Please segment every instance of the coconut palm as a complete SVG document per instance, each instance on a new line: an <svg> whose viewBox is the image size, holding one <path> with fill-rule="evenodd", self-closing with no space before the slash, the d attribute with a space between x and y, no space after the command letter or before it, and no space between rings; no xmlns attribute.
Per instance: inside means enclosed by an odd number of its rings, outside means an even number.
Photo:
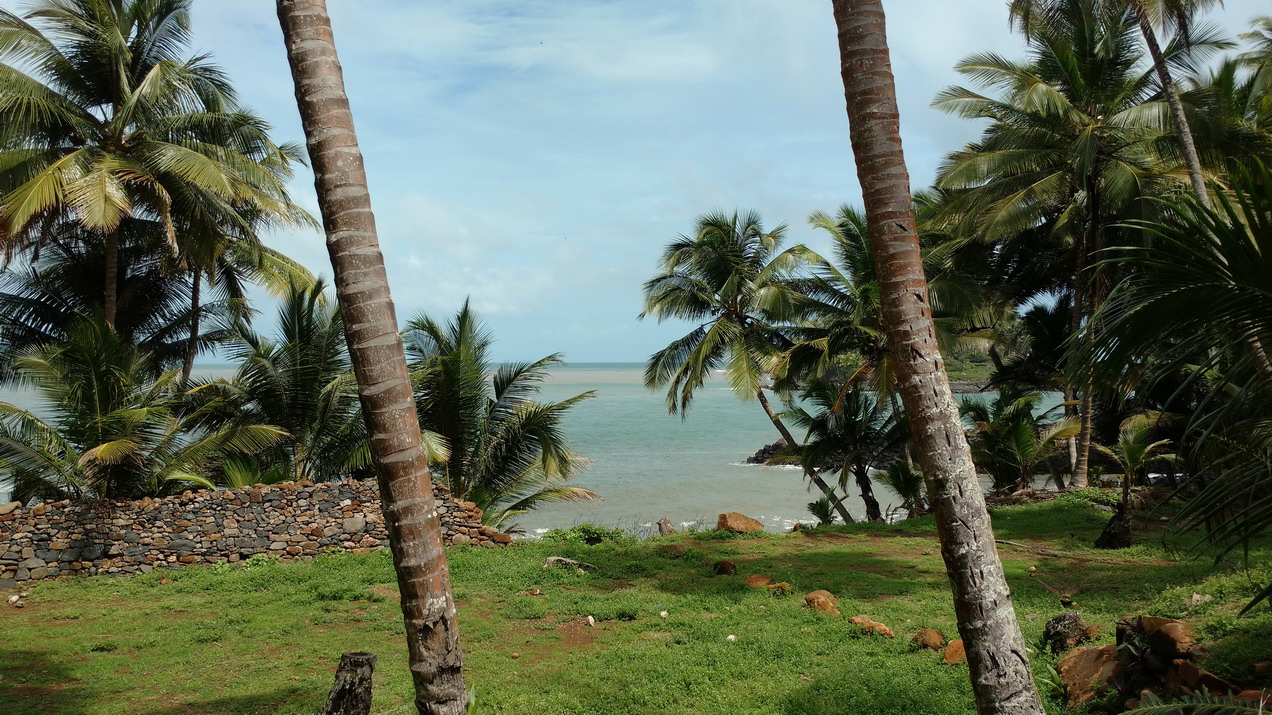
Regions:
<svg viewBox="0 0 1272 715"><path fill-rule="evenodd" d="M1116 0L1111 3L1114 7L1127 6L1133 14L1151 58L1167 106L1194 195L1203 203L1208 202L1202 164L1185 109L1171 71L1171 64L1159 41L1157 31L1176 31L1177 38L1184 47L1191 43L1190 32L1196 15L1215 5L1222 5L1222 0ZM1018 22L1028 37L1034 24L1047 24L1048 15L1065 12L1065 0L1011 0L1010 9L1013 22Z"/></svg>
<svg viewBox="0 0 1272 715"><path fill-rule="evenodd" d="M1037 407L1042 395L1005 387L989 402L967 399L962 402L963 416L972 422L972 453L977 465L991 475L994 490L998 492L1029 489L1040 466L1060 451L1065 441L1077 435L1081 426L1072 417L1049 422L1050 413L1062 406L1039 413Z"/></svg>
<svg viewBox="0 0 1272 715"><path fill-rule="evenodd" d="M277 314L277 337L272 339L257 332L240 319L227 330L222 349L239 366L233 378L196 382L191 394L222 406L219 420L278 425L288 437L258 456L262 475L279 466L291 481L327 481L364 468L368 461L365 427L344 336L340 312L327 297L325 284L320 280L309 286L292 285Z"/></svg>
<svg viewBox="0 0 1272 715"><path fill-rule="evenodd" d="M22 17L0 10L0 109L7 119L0 133L0 234L6 242L6 255L40 243L48 223L71 216L103 246L103 315L108 325L116 323L118 301L120 228L126 218L143 218L162 222L174 250L193 237L178 234L191 226L214 223L251 229L245 215L289 215L292 211L283 183L293 151L269 142L263 123L238 108L226 77L203 56L183 57L190 38L189 0L38 0Z"/></svg>
<svg viewBox="0 0 1272 715"><path fill-rule="evenodd" d="M398 584L417 709L422 713L465 714L468 700L462 676L462 659L454 601L428 464L415 411L409 374L379 243L366 176L325 0L277 0L276 6L315 177L316 191L335 277L336 291L346 324L346 336L370 440L370 456L375 469Z"/></svg>
<svg viewBox="0 0 1272 715"><path fill-rule="evenodd" d="M493 337L466 301L454 318L444 324L423 315L411 320L404 335L411 364L421 426L441 439L449 458L434 463L441 480L457 498L476 502L488 524L503 526L512 518L544 502L573 502L599 499L595 492L567 484L589 461L571 451L561 423L572 407L594 396L593 390L560 401L542 402L535 399L550 367L563 364L559 355L551 355L532 362L507 364L494 368L488 356Z"/></svg>
<svg viewBox="0 0 1272 715"><path fill-rule="evenodd" d="M806 300L792 280L792 272L802 264L804 252L800 247L778 253L786 227L765 231L758 213L730 214L712 213L698 217L693 236L682 236L665 247L660 260L661 272L644 284L644 308L639 318L690 320L698 324L689 333L651 356L646 364L644 379L648 389L667 388L667 408L670 413L685 412L696 393L716 369L722 369L736 395L744 401L757 400L788 447L799 444L768 401L764 385L778 355L793 345L782 326L796 317ZM831 497L832 489L806 464L804 473L837 507L846 524L853 520L844 507Z"/></svg>
<svg viewBox="0 0 1272 715"><path fill-rule="evenodd" d="M871 470L908 438L907 426L902 414L885 406L874 396L861 389L853 389L849 384L825 379L811 381L801 394L801 406L785 414L794 425L808 432L803 444L790 450L802 463L837 474L839 490L846 491L850 480L855 481L865 508L867 521L883 522L883 513L872 489Z"/></svg>
<svg viewBox="0 0 1272 715"><path fill-rule="evenodd" d="M214 404L187 410L178 386L178 371L172 370L155 377L150 358L99 321L75 325L64 341L34 349L15 360L14 367L19 380L38 389L41 404L35 411L0 402L0 471L15 497L131 499L146 496L159 496L188 488L191 483L206 483L224 458L237 454L252 454L276 444L285 433L277 427L240 421L211 428L206 419Z"/></svg>
<svg viewBox="0 0 1272 715"><path fill-rule="evenodd" d="M1029 667L1027 651L1016 620L982 495L976 487L975 469L936 341L905 160L899 132L899 119L882 0L832 0L833 14L838 32L840 61L850 132L879 284L883 323L898 377L898 389L903 401L921 466L929 481L943 557L949 574L958 627L967 648L970 679L980 713L1042 713L1043 709Z"/></svg>

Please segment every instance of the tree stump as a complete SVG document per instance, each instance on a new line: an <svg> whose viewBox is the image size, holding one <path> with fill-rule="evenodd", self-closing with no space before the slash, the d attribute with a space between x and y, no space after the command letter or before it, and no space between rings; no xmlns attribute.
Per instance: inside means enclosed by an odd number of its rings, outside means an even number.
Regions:
<svg viewBox="0 0 1272 715"><path fill-rule="evenodd" d="M368 652L351 652L342 654L333 685L322 715L370 715L372 700L372 680L376 655Z"/></svg>

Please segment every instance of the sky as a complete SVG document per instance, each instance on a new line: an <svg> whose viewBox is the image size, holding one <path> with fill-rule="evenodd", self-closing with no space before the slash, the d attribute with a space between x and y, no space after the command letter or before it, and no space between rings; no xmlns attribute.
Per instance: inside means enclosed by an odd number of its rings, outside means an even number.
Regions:
<svg viewBox="0 0 1272 715"><path fill-rule="evenodd" d="M768 228L786 223L789 243L827 244L806 224L809 213L860 201L847 127L831 3L821 0L329 0L329 9L368 174L379 233L399 317L452 315L467 297L497 335L494 359L532 359L560 351L569 362L640 361L686 331L686 324L639 321L642 283L654 274L661 249L707 211L757 210ZM928 186L943 155L976 137L982 125L937 112L928 106L940 88L962 82L951 66L970 53L987 49L1022 59L1023 40L1010 32L1003 0L888 0L889 38L902 118L903 141L914 187ZM274 4L265 0L194 0L194 45L227 70L244 103L272 124L276 140L304 142ZM319 230L275 232L266 241L322 275L331 273ZM1231 0L1207 18L1235 32L1247 29L1250 17L1268 13L1266 0ZM311 173L301 169L292 184L294 199L317 216ZM23 2L0 0L0 7L21 9Z"/></svg>

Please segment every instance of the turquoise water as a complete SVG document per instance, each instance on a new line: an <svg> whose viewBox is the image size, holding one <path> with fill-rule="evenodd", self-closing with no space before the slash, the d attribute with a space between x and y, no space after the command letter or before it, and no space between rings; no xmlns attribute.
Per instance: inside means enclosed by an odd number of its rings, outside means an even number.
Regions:
<svg viewBox="0 0 1272 715"><path fill-rule="evenodd" d="M542 388L542 399L559 400L593 389L597 396L574 407L564 423L573 450L594 461L573 483L601 494L600 502L549 504L515 519L528 534L587 521L639 531L651 529L657 520L665 516L679 527L695 524L713 525L718 513L736 510L758 519L773 529L789 529L797 520L812 521L805 504L821 495L809 492L799 468L746 465L744 459L779 436L757 402L739 401L722 377L701 388L685 417L667 414L663 392L651 392L642 385L642 365L634 363L579 363L555 368ZM38 409L29 390L0 388L0 400ZM876 486L875 493L885 510L901 501L885 487ZM207 366L198 371L206 376L229 377L234 371L227 366ZM865 514L860 497L852 494L846 502L854 518Z"/></svg>

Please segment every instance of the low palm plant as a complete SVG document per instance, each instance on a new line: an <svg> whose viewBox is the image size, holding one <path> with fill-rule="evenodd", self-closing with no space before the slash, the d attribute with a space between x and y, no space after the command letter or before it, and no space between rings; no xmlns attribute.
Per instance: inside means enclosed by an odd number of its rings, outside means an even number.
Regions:
<svg viewBox="0 0 1272 715"><path fill-rule="evenodd" d="M255 453L276 444L285 433L277 427L242 421L214 426L207 418L223 406L208 402L191 409L179 388L179 370L170 370L155 377L149 358L107 327L102 321L77 324L63 342L38 347L14 360L14 371L21 382L36 388L42 405L35 411L0 402L0 480L7 482L15 498L97 498L110 499L160 496L206 482L226 457Z"/></svg>
<svg viewBox="0 0 1272 715"><path fill-rule="evenodd" d="M228 484L248 477L254 471L265 482L281 467L287 479L298 481L325 481L351 474L369 462L366 434L348 355L340 312L326 296L324 283L319 280L308 286L292 284L279 309L274 339L260 334L240 320L229 327L225 351L239 366L232 379L198 382L192 394L220 408L209 423L238 422L278 425L288 436L259 455L259 462L253 470L241 462L223 477Z"/></svg>
<svg viewBox="0 0 1272 715"><path fill-rule="evenodd" d="M971 444L973 457L978 467L990 475L995 492L1029 489L1039 468L1050 458L1059 452L1065 442L1078 434L1080 427L1078 420L1069 417L1049 422L1049 415L1063 404L1037 414L1036 408L1042 397L1039 393L1027 392L1014 388L1004 388L993 400L986 402L963 399L961 408L964 418L972 422Z"/></svg>
<svg viewBox="0 0 1272 715"><path fill-rule="evenodd" d="M901 461L892 465L887 469L877 474L876 480L888 488L902 500L901 507L906 513L906 518L915 518L921 516L927 512L926 497L926 487L922 473L916 466Z"/></svg>
<svg viewBox="0 0 1272 715"><path fill-rule="evenodd" d="M554 403L535 400L549 369L563 361L555 354L532 362L506 364L494 369L488 355L493 336L466 302L453 319L445 324L423 315L410 321L404 336L412 371L421 426L438 437L449 454L444 461L434 460L438 478L459 498L471 501L484 511L486 524L505 526L510 519L545 502L587 501L600 498L595 492L566 483L589 463L570 449L561 422L571 408L595 394L590 391Z"/></svg>
<svg viewBox="0 0 1272 715"><path fill-rule="evenodd" d="M1144 413L1129 417L1121 424L1118 440L1107 447L1096 445L1098 449L1122 469L1121 496L1117 510L1105 530L1097 541L1095 546L1109 548L1131 546L1130 496L1132 487L1146 483L1150 465L1156 461L1173 459L1173 455L1164 453L1172 441L1168 439L1154 440L1161 414Z"/></svg>

